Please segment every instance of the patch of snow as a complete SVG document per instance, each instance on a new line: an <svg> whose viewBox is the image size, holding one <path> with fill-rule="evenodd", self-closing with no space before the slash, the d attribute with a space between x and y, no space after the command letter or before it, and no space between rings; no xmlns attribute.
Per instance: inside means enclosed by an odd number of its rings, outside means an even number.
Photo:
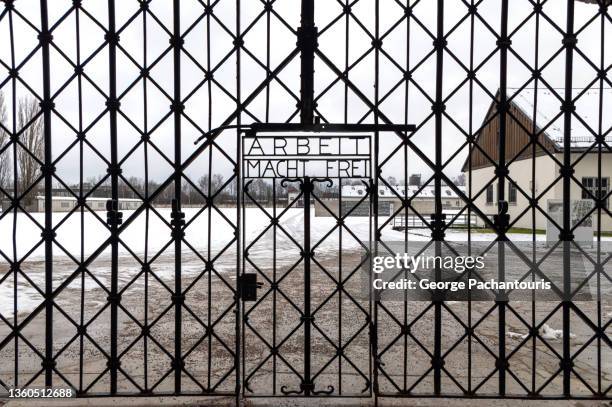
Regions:
<svg viewBox="0 0 612 407"><path fill-rule="evenodd" d="M562 339L563 337L563 331L558 329L554 329L547 324L546 325L545 323L540 331L542 338L547 339ZM570 332L569 335L570 338L574 338L577 336L575 335Z"/></svg>
<svg viewBox="0 0 612 407"><path fill-rule="evenodd" d="M18 312L30 312L43 301L43 297L32 287L24 287L18 285L17 294L17 306ZM0 285L0 313L3 317L8 319L12 318L15 304L13 300L14 298L14 290L13 285L6 282Z"/></svg>
<svg viewBox="0 0 612 407"><path fill-rule="evenodd" d="M548 325L549 324L544 324L539 331L541 337L546 340L558 340L563 338L563 331L559 329L555 329ZM524 339L528 337L528 334L522 334L510 331L509 330L506 334L509 338L514 339ZM570 332L569 337L574 338L577 336Z"/></svg>
<svg viewBox="0 0 612 407"><path fill-rule="evenodd" d="M527 338L528 335L527 334L523 334L517 333L510 331L509 330L506 334L509 338L514 339L523 339Z"/></svg>

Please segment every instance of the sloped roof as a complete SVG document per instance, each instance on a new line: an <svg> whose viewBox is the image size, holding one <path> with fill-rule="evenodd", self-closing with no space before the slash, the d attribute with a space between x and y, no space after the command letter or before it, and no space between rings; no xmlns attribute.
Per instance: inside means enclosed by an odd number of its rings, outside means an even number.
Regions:
<svg viewBox="0 0 612 407"><path fill-rule="evenodd" d="M557 95L548 89L537 89L529 88L521 90L519 94L512 97L518 89L508 88L508 95L513 98L509 100L528 117L532 120L537 96L536 119L536 126L541 129L546 127L545 134L555 145L559 149L563 149L564 129L561 108L562 103L557 96L564 97L563 89L554 89ZM598 89L590 89L583 93L583 89L574 89L574 97L581 95L575 100L576 114L596 132L599 124L600 97L604 99L604 107L612 105L612 88L604 88L602 92ZM571 147L577 149L590 147L595 140L592 132L573 116L571 132ZM603 113L603 124L604 132L612 125L612 121L609 114ZM606 136L606 142L612 142L612 133Z"/></svg>
<svg viewBox="0 0 612 407"><path fill-rule="evenodd" d="M510 104L523 113L530 122L534 116L534 104L538 103L535 110L536 128L544 130L543 135L556 152L562 151L564 146L564 118L561 110L562 100L564 96L564 89L557 89L539 88L536 93L535 88L508 88L507 93ZM600 110L602 114L602 128L604 133L609 132L604 138L608 146L612 145L612 134L609 130L612 125L612 116L608 112L612 106L612 88L594 89L587 90L576 88L573 91L576 115L592 129L586 128L576 116L572 117L571 141L571 150L585 151L593 145L595 138L593 133L597 134ZM494 111L496 103L492 101L482 123L487 122L491 115L498 114ZM469 159L468 155L462 167L462 172L466 172ZM477 133L476 143L478 143L483 129ZM589 153L598 153L599 149L593 148ZM603 152L611 152L604 145ZM496 94L496 99L499 98L499 89Z"/></svg>
<svg viewBox="0 0 612 407"><path fill-rule="evenodd" d="M346 185L342 187L342 197L363 197L365 194L365 185ZM404 185L397 185L392 187L400 197L413 197L420 187L414 186L408 186L407 194ZM426 185L416 196L420 198L435 198L435 192L434 185ZM442 186L441 189L442 199L456 199L458 196L453 189L448 186ZM397 196L391 190L391 189L385 186L378 186L378 196L391 198ZM465 187L461 186L457 186L461 191L465 191Z"/></svg>

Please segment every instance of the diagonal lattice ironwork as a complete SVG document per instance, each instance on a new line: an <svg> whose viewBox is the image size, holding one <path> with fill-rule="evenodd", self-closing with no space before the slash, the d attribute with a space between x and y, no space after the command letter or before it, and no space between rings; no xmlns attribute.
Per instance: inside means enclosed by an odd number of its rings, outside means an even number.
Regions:
<svg viewBox="0 0 612 407"><path fill-rule="evenodd" d="M608 1L598 0L588 7L577 1L523 0L520 6L507 1L303 0L300 11L290 0L162 2L155 0L56 3L4 0L0 14L2 33L0 90L8 107L6 118L0 105L0 160L8 164L10 180L0 186L2 242L0 246L0 291L11 304L0 312L1 387L70 386L81 396L108 394L183 394L234 395L263 392L277 394L285 383L253 384L269 363L287 368L292 385L306 382L300 361L284 350L308 323L331 354L311 374L312 381L322 382L335 375L334 391L344 396L342 370L351 369L362 382L356 392L398 396L434 395L609 398L612 387L605 376L611 321L598 296L596 309L585 313L576 297L584 286L610 284L610 253L586 251L573 237L578 227L594 215L597 244L602 243L602 219L609 219L612 194L602 188L612 129L604 114L610 101L602 95L593 117L576 108L589 92L611 88L607 33L612 22ZM564 282L553 286L559 301L536 317L536 301L529 316L511 301L502 300L482 306L468 302L465 310L437 300L412 312L408 301L398 307L371 299L366 308L349 290L363 262L337 272L314 255L311 261L334 290L325 294L308 317L326 314L329 304L338 303L340 320L345 302L361 322L351 337L334 336L316 321L301 321L272 341L249 318L270 298L281 299L298 318L305 317L305 308L280 285L300 273L307 252L295 258L283 275L269 276L263 264L247 255L254 247L241 239L244 223L240 193L240 132L215 129L254 123L314 123L316 115L324 123L417 124L414 133L375 131L374 177L368 189L376 254L395 254L384 235L396 216L417 216L429 241L422 250L459 252L452 242L452 227L467 215L468 251L502 254L498 277L504 278L503 258L512 256L525 270L522 280L545 275L545 262L561 251ZM521 221L542 217L560 230L559 243L541 252L526 251L507 234ZM560 170L541 191L521 185L512 167L527 153L538 152ZM473 155L481 154L495 172L478 188L461 189L451 181L452 167L465 156L469 176ZM291 250L304 251L303 243L279 222L301 197L270 213L246 188L242 191L269 224L254 240L270 232L289 240ZM507 201L509 185L528 203L522 212L510 219L479 204L491 186L497 188L496 202ZM536 95L531 112L520 112L512 106L527 89L551 93L560 110L540 123ZM241 303L237 280L249 266L269 284L251 308ZM514 363L522 352L532 352L534 361L546 351L555 370L545 379L536 378L536 363L523 375ZM402 173L405 192L413 161L431 173L413 195L394 189L387 176ZM365 246L345 223L350 213L338 215L326 208L336 223L318 242L311 242L314 251L336 232ZM596 155L598 188L586 188L574 172L592 155ZM378 215L378 189L386 186L401 203L386 219ZM549 215L544 199L555 187L564 193L564 215L561 221ZM507 127L516 125L529 138L512 157L506 152ZM440 190L446 184L460 197L462 208L455 214L444 214ZM484 248L471 245L473 218L483 223L495 236ZM350 352L366 335L371 342L371 369L360 366ZM264 355L246 372L244 334L247 329ZM571 252L585 258L588 273L578 286L571 285ZM497 122L500 141L494 155L479 143L479 134ZM576 194L594 203L591 210L573 223L568 204ZM418 195L430 184L436 192L433 214L414 206ZM571 153L573 126L580 126L592 137L579 154ZM556 344L542 335L543 326L555 319L562 322L563 338ZM555 126L562 129L559 150L551 151L543 139ZM507 339L509 319L528 332L517 344ZM54 213L53 200L57 192L75 202L66 212ZM574 348L569 332L580 324L589 334L582 345ZM485 370L472 365L475 348L490 358ZM596 358L596 373L587 375L579 363L582 357ZM476 101L493 105L482 122ZM594 31L599 42L599 54L585 43ZM556 64L563 66L563 87L556 85ZM511 85L510 63L524 79ZM547 29L558 40L544 44L540 34ZM20 116L21 100L31 100L30 113ZM462 376L452 366L459 358L468 368ZM33 329L46 333L43 342L31 339ZM431 338L419 336L423 323L431 327ZM431 362L412 372L408 367L417 360ZM467 107L467 118L452 108L457 102ZM32 164L29 177L18 164L20 160ZM446 340L447 324L460 332ZM532 35L533 46L520 46L526 35ZM40 214L31 208L33 199L43 204ZM496 330L497 340L488 339L485 330ZM403 241L407 252L410 232L406 229ZM137 206L124 208L127 195ZM532 181L537 179L535 162L530 170ZM314 192L313 198L325 208L325 201ZM200 137L204 141L195 148L190 143ZM520 115L533 119L530 128ZM31 133L42 135L33 144ZM134 358L145 362L134 368Z"/></svg>

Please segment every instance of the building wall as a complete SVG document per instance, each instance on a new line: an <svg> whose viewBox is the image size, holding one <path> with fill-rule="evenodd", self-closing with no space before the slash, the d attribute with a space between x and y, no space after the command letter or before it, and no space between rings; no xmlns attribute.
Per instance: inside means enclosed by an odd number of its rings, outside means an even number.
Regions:
<svg viewBox="0 0 612 407"><path fill-rule="evenodd" d="M575 171L574 176L580 183L583 177L596 177L598 174L598 159L597 154L590 153L574 166ZM608 186L612 180L612 154L602 154L602 169L601 173L602 178L609 178ZM601 221L602 223L602 231L612 232L612 218L606 212L602 211ZM581 188L576 182L572 181L570 191L571 199L582 199ZM555 194L560 200L563 196L563 189L562 182L555 185ZM579 159L580 154L576 153L571 153L572 163ZM598 219L596 211L593 215L593 224L595 230ZM563 163L563 154L557 154L557 159ZM612 199L608 198L608 208L612 210Z"/></svg>
<svg viewBox="0 0 612 407"><path fill-rule="evenodd" d="M76 205L76 200L67 198L68 199L58 199L56 196L52 201L52 212L70 212ZM106 211L106 200L94 199L96 200L86 200L88 207L95 211ZM142 203L139 201L132 201L120 199L119 202L119 210L133 210L138 208ZM43 212L45 208L45 203L44 198L37 198L32 208L26 210Z"/></svg>
<svg viewBox="0 0 612 407"><path fill-rule="evenodd" d="M559 168L553 160L547 156L540 156L535 158L536 166L536 175L535 179L536 195L540 194L549 186L553 184L559 175ZM513 162L509 167L509 175L526 193L530 194L532 175L532 159L526 159ZM589 154L576 165L574 175L580 182L583 176L597 176L597 154ZM486 183L494 177L494 167L485 167L472 171L471 177L472 181L472 195L474 195L484 187ZM489 216L497 213L497 182L494 182L494 201L491 205L486 203L486 191L477 197L474 202L476 206ZM545 212L548 199L563 199L563 182L559 179L539 201L539 205ZM517 190L517 203L508 205L511 223L528 207L528 199ZM612 178L612 154L602 154L602 177L608 176ZM513 226L524 228L532 228L532 218L531 211L527 211ZM547 220L542 211L536 210L536 229L546 230ZM612 218L606 213L602 214L602 231L612 231ZM580 186L572 181L571 192L571 199L582 199ZM556 160L563 162L563 154L555 154ZM578 154L572 154L573 161L578 158ZM469 183L470 174L466 172L466 179ZM506 200L508 200L508 189L506 189ZM593 221L597 222L597 217L593 216Z"/></svg>
<svg viewBox="0 0 612 407"><path fill-rule="evenodd" d="M433 199L415 199L411 202L414 209L420 213L424 218L429 219L429 215L435 212ZM379 198L379 204L384 203L390 203L392 206L391 213L395 212L402 204L400 200L395 198ZM338 199L326 199L324 202L328 209L332 211L338 217L339 202ZM315 216L331 216L328 210L322 206L319 202L315 201L314 205L315 211ZM344 197L343 202L354 202L353 205L360 199L358 198L348 197ZM386 212L381 209L379 212L381 216L387 217L387 214L383 215L381 214ZM408 215L413 214L412 210L408 208ZM369 205L369 201L365 200L362 204ZM406 212L402 211L398 216L402 216Z"/></svg>

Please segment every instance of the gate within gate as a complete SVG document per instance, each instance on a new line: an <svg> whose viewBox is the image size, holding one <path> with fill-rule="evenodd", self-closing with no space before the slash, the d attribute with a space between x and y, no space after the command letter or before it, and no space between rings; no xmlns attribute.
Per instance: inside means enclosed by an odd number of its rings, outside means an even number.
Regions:
<svg viewBox="0 0 612 407"><path fill-rule="evenodd" d="M337 396L371 396L371 370L370 354L371 304L362 282L370 265L371 206L370 201L370 167L371 147L369 135L304 134L299 135L248 135L243 138L243 273L240 280L243 302L243 394L250 396L318 395ZM359 195L349 193L359 190Z"/></svg>

